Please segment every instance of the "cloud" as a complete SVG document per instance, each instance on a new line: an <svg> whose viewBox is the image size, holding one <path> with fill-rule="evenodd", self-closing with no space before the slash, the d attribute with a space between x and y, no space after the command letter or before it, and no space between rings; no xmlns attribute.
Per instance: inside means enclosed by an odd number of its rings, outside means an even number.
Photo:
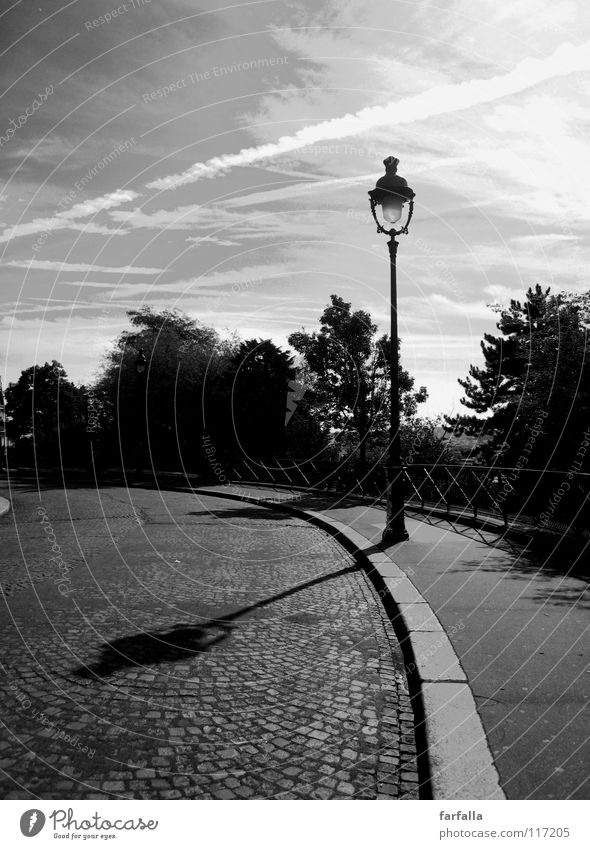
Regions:
<svg viewBox="0 0 590 849"><path fill-rule="evenodd" d="M49 232L59 229L69 229L82 230L87 233L117 234L117 231L91 223L79 223L78 219L85 218L103 211L109 210L140 197L135 191L119 189L113 192L75 204L69 209L57 213L51 218L39 218L27 223L17 223L6 228L0 235L0 243L8 242L12 239L23 236Z"/></svg>
<svg viewBox="0 0 590 849"><path fill-rule="evenodd" d="M204 235L202 236L189 237L185 240L190 243L199 244L205 243L208 244L216 244L220 246L237 246L241 243L235 241L219 239L215 236L209 235Z"/></svg>
<svg viewBox="0 0 590 849"><path fill-rule="evenodd" d="M477 319L490 319L490 309L487 305L478 300L473 302L457 301L439 293L434 293L429 296L431 308L438 313L444 313L463 316L469 321Z"/></svg>
<svg viewBox="0 0 590 849"><path fill-rule="evenodd" d="M116 291L117 287L117 284L110 282L101 282L86 280L81 281L79 280L60 280L55 281L55 287L61 287L65 286L72 287L79 287L80 289L95 288L101 288ZM132 284L140 287L146 284Z"/></svg>
<svg viewBox="0 0 590 849"><path fill-rule="evenodd" d="M294 199L301 197L308 197L312 194L334 190L357 184L370 183L375 180L376 172L372 173L325 180L309 180L305 182L273 189L251 193L234 197L223 202L224 208L237 208L264 203L269 203Z"/></svg>
<svg viewBox="0 0 590 849"><path fill-rule="evenodd" d="M277 263L216 271L196 277L166 282L162 280L156 281L118 281L113 283L82 280L60 280L54 285L63 287L76 288L90 298L94 289L114 307L127 303L131 308L145 302L162 300L188 310L191 304L203 305L203 299L207 299L207 306L214 311L223 303L236 303L241 297L250 298L255 292L257 300L267 284L287 278L293 273L282 264ZM65 301L75 310L80 301L69 299ZM98 300L93 303L98 310L101 305ZM46 298L39 298L44 303L48 302ZM17 304L16 313L21 311ZM10 314L16 312L11 307Z"/></svg>
<svg viewBox="0 0 590 849"><path fill-rule="evenodd" d="M254 212L250 210L230 209L226 207L235 205L233 200L226 204L204 205L195 204L178 207L172 210L160 209L148 212L136 207L130 211L116 210L109 213L113 220L124 223L129 229L150 229L169 232L191 230L208 232L187 237L185 241L195 243L214 243L221 246L236 246L247 240L263 239L267 241L275 239L282 240L286 237L318 237L322 231L318 227L318 214L316 210L282 210L279 215L274 211ZM309 194L310 188L316 187L320 190L340 187L350 181L338 179L318 182L276 190L276 196L272 191L249 194L237 200L236 207L254 205L260 196L262 203L289 198L290 193L296 196ZM352 182L360 181L364 178L355 178Z"/></svg>
<svg viewBox="0 0 590 849"><path fill-rule="evenodd" d="M22 309L0 318L0 323L5 339L5 363L7 381L17 380L21 370L34 363L51 362L54 358L63 363L70 378L77 381L86 381L96 372L99 357L106 347L109 340L128 326L123 304L117 305L118 309L107 317L97 316L97 306L51 304L39 305L36 316L34 307L21 316Z"/></svg>
<svg viewBox="0 0 590 849"><path fill-rule="evenodd" d="M68 210L57 214L57 218L70 219L75 219L88 216L103 211L108 210L135 199L139 197L139 194L131 190L123 190L119 189L102 196L86 200L76 204Z"/></svg>
<svg viewBox="0 0 590 849"><path fill-rule="evenodd" d="M573 234L557 233L540 233L533 235L528 235L512 237L509 241L510 245L529 247L537 249L540 245L555 244L559 244L576 241L577 237Z"/></svg>
<svg viewBox="0 0 590 849"><path fill-rule="evenodd" d="M283 136L276 142L243 149L237 153L214 157L204 162L198 162L182 173L159 178L147 184L148 188L160 190L174 189L204 178L211 178L239 166L246 166L327 140L344 138L360 134L378 126L408 124L435 116L455 112L517 93L550 79L590 69L590 41L577 46L566 44L560 46L551 56L541 59L526 58L508 73L487 79L476 79L457 84L436 85L425 92L380 106L368 107L357 112L305 127L290 136Z"/></svg>
<svg viewBox="0 0 590 849"><path fill-rule="evenodd" d="M14 267L26 268L29 270L42 270L64 272L91 272L110 273L123 275L136 274L150 274L163 273L167 269L144 267L127 266L117 267L112 267L81 263L73 263L44 260L14 260L3 264Z"/></svg>
<svg viewBox="0 0 590 849"><path fill-rule="evenodd" d="M109 213L110 217L115 221L123 224L132 229L148 228L161 230L170 229L180 230L185 229L192 229L196 223L202 223L203 217L207 214L205 208L195 204L177 208L172 210L159 209L152 212L146 212L138 207L128 210L114 210Z"/></svg>

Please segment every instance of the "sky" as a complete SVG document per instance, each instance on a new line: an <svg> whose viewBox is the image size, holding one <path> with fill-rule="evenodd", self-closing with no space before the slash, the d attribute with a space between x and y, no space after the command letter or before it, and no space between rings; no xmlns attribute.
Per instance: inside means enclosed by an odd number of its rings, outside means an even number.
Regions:
<svg viewBox="0 0 590 849"><path fill-rule="evenodd" d="M269 339L286 348L291 331L314 328L332 293L371 313L381 332L389 331L389 275L386 237L376 234L367 199L388 155L399 157L399 170L417 194L410 234L401 236L398 257L398 316L404 365L429 392L423 415L461 412L458 379L481 360L481 334L495 331L494 303L504 304L538 282L557 290L581 291L588 287L584 270L590 250L590 6L568 0L451 0L442 4L395 0L253 0L241 4L227 0L68 0L1 0L0 7L1 108L0 113L0 311L3 386L32 364L59 359L72 380L86 383L95 376L105 349L128 324L125 311L145 306L181 310L225 335Z"/></svg>

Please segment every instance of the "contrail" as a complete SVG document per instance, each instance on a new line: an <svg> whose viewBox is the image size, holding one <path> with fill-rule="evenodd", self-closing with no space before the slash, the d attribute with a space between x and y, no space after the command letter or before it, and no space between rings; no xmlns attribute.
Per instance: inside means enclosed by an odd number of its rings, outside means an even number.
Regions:
<svg viewBox="0 0 590 849"><path fill-rule="evenodd" d="M517 93L550 79L590 69L590 41L577 46L568 43L561 46L549 57L538 59L529 58L522 61L510 72L487 79L478 79L456 84L440 85L418 95L387 103L383 106L368 107L354 113L305 127L292 135L282 137L276 142L243 149L234 154L226 154L195 164L182 173L157 179L147 184L148 188L160 190L172 189L229 171L232 167L248 165L293 151L321 141L344 138L360 134L378 126L407 124L439 115L451 113Z"/></svg>
<svg viewBox="0 0 590 849"><path fill-rule="evenodd" d="M80 202L69 208L63 209L67 201L67 197L58 201L56 207L62 209L50 218L39 218L27 223L17 223L6 227L0 235L0 243L8 242L20 236L51 232L58 229L66 229L72 227L84 230L88 233L95 232L105 232L105 228L90 224L85 227L80 226L78 219L96 215L100 212L110 210L136 199L140 196L136 191L118 189L102 196L88 199ZM111 231L107 229L106 233L110 235Z"/></svg>

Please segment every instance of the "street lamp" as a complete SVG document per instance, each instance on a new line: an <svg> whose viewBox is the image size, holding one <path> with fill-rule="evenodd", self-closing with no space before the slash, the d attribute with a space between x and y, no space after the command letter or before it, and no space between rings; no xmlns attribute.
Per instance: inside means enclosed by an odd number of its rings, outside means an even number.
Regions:
<svg viewBox="0 0 590 849"><path fill-rule="evenodd" d="M383 544L389 545L409 539L405 526L404 514L403 469L401 462L399 376L396 261L398 243L396 237L401 234L407 234L413 212L414 192L408 185L406 180L397 174L398 159L391 156L383 161L386 172L377 182L375 188L369 192L371 212L378 232L389 236L390 274L391 287L390 294L391 328L390 353L390 372L391 388L389 465L387 485L387 509L386 524L382 539ZM406 224L397 229L383 226L377 216L377 207L381 207L382 218L390 225L395 225L401 218L405 203L408 204Z"/></svg>

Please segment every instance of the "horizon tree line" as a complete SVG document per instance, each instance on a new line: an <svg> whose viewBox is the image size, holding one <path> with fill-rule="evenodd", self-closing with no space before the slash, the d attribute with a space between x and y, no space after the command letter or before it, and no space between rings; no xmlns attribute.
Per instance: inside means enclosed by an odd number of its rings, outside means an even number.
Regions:
<svg viewBox="0 0 590 849"><path fill-rule="evenodd" d="M6 435L13 442L8 461L21 466L88 466L91 452L95 465L125 467L149 462L155 469L193 471L204 469L203 434L213 435L219 457L318 458L329 461L351 458L362 469L383 463L389 438L389 335L379 335L368 311L356 310L340 296L332 295L314 330L295 331L287 338L295 356L267 339L221 339L217 331L180 312L146 307L128 312L130 327L119 335L103 358L98 378L89 386L73 384L58 361L28 367L5 391ZM483 365L471 365L467 378L458 378L465 394L462 403L472 413L435 419L419 416L419 406L428 398L427 387L416 388L414 378L400 366L402 455L414 463L442 463L454 460L519 469L525 478L529 470L560 469L574 474L590 472L590 369L588 353L590 294L552 293L538 284L521 301L512 299L507 307L496 306L498 335L486 333L482 341ZM141 349L146 357L145 372L139 373L135 364ZM300 386L293 409L293 385ZM463 438L464 451L456 447Z"/></svg>

